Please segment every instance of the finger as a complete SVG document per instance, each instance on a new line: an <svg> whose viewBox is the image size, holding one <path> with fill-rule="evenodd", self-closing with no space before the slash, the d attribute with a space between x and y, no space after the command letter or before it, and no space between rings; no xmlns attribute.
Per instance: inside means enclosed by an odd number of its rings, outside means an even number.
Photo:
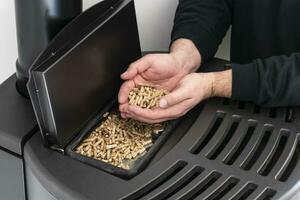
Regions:
<svg viewBox="0 0 300 200"><path fill-rule="evenodd" d="M122 114L120 114L122 118L126 118L126 113L122 112L120 113Z"/></svg>
<svg viewBox="0 0 300 200"><path fill-rule="evenodd" d="M128 103L123 103L125 104L119 104L119 111L122 113L128 113L128 105L129 107Z"/></svg>
<svg viewBox="0 0 300 200"><path fill-rule="evenodd" d="M140 107L132 105L129 105L128 108L128 113L129 113L133 116L135 116L143 118L150 120L153 120L161 118L161 117L158 116L157 113L154 113L153 110L140 108Z"/></svg>
<svg viewBox="0 0 300 200"><path fill-rule="evenodd" d="M190 97L189 91L186 88L182 87L178 87L180 88L176 89L172 92L163 97L162 98L159 103L160 108L167 108L171 106L175 105L182 102L183 101L189 99Z"/></svg>
<svg viewBox="0 0 300 200"><path fill-rule="evenodd" d="M131 64L130 65L126 71L121 75L121 78L125 80L133 79L136 75L145 71L150 67L153 61L152 61L153 59L151 55L148 55L136 61Z"/></svg>
<svg viewBox="0 0 300 200"><path fill-rule="evenodd" d="M120 90L118 96L118 100L120 104L123 104L127 102L128 101L128 97L130 92L135 86L135 84L133 80L128 80L130 81L126 81L121 85Z"/></svg>
<svg viewBox="0 0 300 200"><path fill-rule="evenodd" d="M126 114L126 116L127 116L138 121L143 122L150 124L159 123L166 121L171 120L171 118L167 118L157 119L153 120L141 117L134 114Z"/></svg>
<svg viewBox="0 0 300 200"><path fill-rule="evenodd" d="M183 115L185 112L187 110L191 107L185 104L187 104L185 101L180 103L165 109L158 108L153 110L147 109L143 109L137 106L131 106L131 104L128 108L128 112L132 115L141 117L145 119L152 120L168 118L177 118Z"/></svg>

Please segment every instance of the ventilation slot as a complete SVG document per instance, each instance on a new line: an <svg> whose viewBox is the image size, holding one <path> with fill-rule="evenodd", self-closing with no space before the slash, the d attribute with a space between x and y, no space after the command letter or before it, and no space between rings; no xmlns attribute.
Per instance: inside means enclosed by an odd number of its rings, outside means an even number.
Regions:
<svg viewBox="0 0 300 200"><path fill-rule="evenodd" d="M253 113L257 114L260 113L261 108L260 107L260 106L255 105L253 111Z"/></svg>
<svg viewBox="0 0 300 200"><path fill-rule="evenodd" d="M258 196L260 197L256 199L258 200L270 200L275 196L276 192L277 191L268 188L268 189L265 190L262 195Z"/></svg>
<svg viewBox="0 0 300 200"><path fill-rule="evenodd" d="M223 103L223 105L229 105L230 101L228 98L224 98Z"/></svg>
<svg viewBox="0 0 300 200"><path fill-rule="evenodd" d="M226 132L220 143L210 152L209 153L207 156L208 159L213 160L217 158L217 157L223 150L227 145L233 136L239 124L240 120L240 118L238 117L234 117L234 120L230 126L230 127Z"/></svg>
<svg viewBox="0 0 300 200"><path fill-rule="evenodd" d="M277 114L277 109L275 108L271 108L269 113L269 117L272 118L276 118Z"/></svg>
<svg viewBox="0 0 300 200"><path fill-rule="evenodd" d="M288 137L287 134L283 134L282 136L281 134L279 141L277 141L276 147L277 148L273 149L271 156L270 154L270 158L266 159L267 162L265 163L264 164L261 170L259 170L259 174L261 174L263 176L267 176L271 171L279 159L282 154L287 142Z"/></svg>
<svg viewBox="0 0 300 200"><path fill-rule="evenodd" d="M196 167L195 167L181 178L175 183L171 185L166 189L157 195L150 199L155 200L165 200L170 198L170 197L178 192L190 183L202 173L203 169L203 168L198 166Z"/></svg>
<svg viewBox="0 0 300 200"><path fill-rule="evenodd" d="M290 107L289 106L286 110L285 119L285 121L289 123L293 122L294 118L294 112L292 108Z"/></svg>
<svg viewBox="0 0 300 200"><path fill-rule="evenodd" d="M243 101L240 101L238 104L238 109L244 109L246 105L247 104Z"/></svg>
<svg viewBox="0 0 300 200"><path fill-rule="evenodd" d="M192 154L196 154L200 153L202 149L206 146L213 137L220 126L222 122L225 115L225 113L219 112L217 112L215 117L211 124L210 124L208 129L205 133L203 137L201 137L191 149L190 151Z"/></svg>
<svg viewBox="0 0 300 200"><path fill-rule="evenodd" d="M259 142L255 145L254 151L252 151L250 155L247 157L246 161L242 164L241 168L243 168L245 170L250 170L252 167L256 162L264 150L267 145L268 142L270 138L272 131L273 130L270 130L271 127L267 127L270 129L268 130L266 130L263 135Z"/></svg>
<svg viewBox="0 0 300 200"><path fill-rule="evenodd" d="M221 173L216 172L212 172L212 173L198 184L191 190L186 194L180 198L180 200L184 200L189 199L187 200L192 200L198 197L199 196L205 191L209 188L221 177Z"/></svg>
<svg viewBox="0 0 300 200"><path fill-rule="evenodd" d="M141 198L154 190L159 187L177 174L187 165L187 163L183 161L178 161L177 163L172 166L149 183L137 191L122 199L125 200L136 200Z"/></svg>
<svg viewBox="0 0 300 200"><path fill-rule="evenodd" d="M298 135L296 141L295 147L293 148L294 150L292 157L289 162L287 167L286 167L284 171L279 179L279 180L283 182L287 181L287 180L290 176L296 167L299 161L300 155L300 135Z"/></svg>
<svg viewBox="0 0 300 200"><path fill-rule="evenodd" d="M237 159L244 149L252 137L255 129L255 125L248 127L246 134L244 136L241 141L225 159L224 162L224 163L228 165L232 165Z"/></svg>
<svg viewBox="0 0 300 200"><path fill-rule="evenodd" d="M252 183L248 183L238 194L231 199L232 200L245 200L256 190L258 186L256 184Z"/></svg>
<svg viewBox="0 0 300 200"><path fill-rule="evenodd" d="M215 192L209 196L209 197L205 199L207 200L219 200L223 198L226 194L238 184L239 180L239 179L232 177L228 179L222 186L215 190Z"/></svg>

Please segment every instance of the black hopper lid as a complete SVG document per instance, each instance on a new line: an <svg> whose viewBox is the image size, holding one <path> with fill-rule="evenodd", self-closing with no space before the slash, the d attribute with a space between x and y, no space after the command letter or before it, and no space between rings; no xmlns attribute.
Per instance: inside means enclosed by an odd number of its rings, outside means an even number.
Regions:
<svg viewBox="0 0 300 200"><path fill-rule="evenodd" d="M72 139L101 108L117 94L121 83L120 74L124 71L131 62L137 59L141 56L134 4L132 0L107 0L96 5L83 13L62 30L43 53L37 58L30 71L30 79L27 86L29 91L30 96L43 138L46 145L56 145L62 148Z"/></svg>

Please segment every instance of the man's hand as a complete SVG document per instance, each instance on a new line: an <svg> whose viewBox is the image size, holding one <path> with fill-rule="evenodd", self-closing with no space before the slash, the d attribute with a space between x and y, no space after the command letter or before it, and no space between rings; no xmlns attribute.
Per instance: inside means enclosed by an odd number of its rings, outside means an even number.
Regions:
<svg viewBox="0 0 300 200"><path fill-rule="evenodd" d="M184 115L191 109L200 102L210 97L216 96L229 97L231 96L232 73L231 69L226 71L213 73L192 73L184 77L173 91L161 99L160 104L160 108L152 110L148 109L143 109L139 107L130 105L128 108L128 112L127 116L144 122L151 123L156 123L173 119L180 117Z"/></svg>
<svg viewBox="0 0 300 200"><path fill-rule="evenodd" d="M133 63L129 67L121 76L122 79L125 80L120 89L118 98L120 106L119 107L122 117L126 117L126 112L128 115L128 97L129 93L137 84L141 83L145 83L157 86L166 90L171 91L175 88L180 80L186 75L190 73L195 71L200 65L201 61L201 57L198 51L194 45L190 40L183 39L179 39L172 44L170 53L166 54L151 54L147 55Z"/></svg>

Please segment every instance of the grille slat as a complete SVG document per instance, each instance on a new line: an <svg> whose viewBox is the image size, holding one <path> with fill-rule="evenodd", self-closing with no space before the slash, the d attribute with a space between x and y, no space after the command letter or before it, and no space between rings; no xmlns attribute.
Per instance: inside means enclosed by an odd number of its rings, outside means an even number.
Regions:
<svg viewBox="0 0 300 200"><path fill-rule="evenodd" d="M233 198L236 194L238 194L245 185L245 182L240 179L241 178L236 177L237 181L230 190L227 191L225 195L224 193L224 196L221 198L220 199L224 200L228 200Z"/></svg>
<svg viewBox="0 0 300 200"><path fill-rule="evenodd" d="M288 162L286 162L286 164L283 169L279 176L279 181L280 181L284 182L288 180L288 179L294 171L297 165L299 165L300 153L300 135L297 135L297 137L294 144L291 152L288 158L287 157Z"/></svg>
<svg viewBox="0 0 300 200"><path fill-rule="evenodd" d="M289 135L289 132L285 131L279 131L281 132L278 136L274 145L273 148L268 156L265 160L264 164L263 165L259 170L258 173L262 175L262 176L266 176L269 175L269 174L276 164L281 156L283 152L286 147L287 140Z"/></svg>
<svg viewBox="0 0 300 200"><path fill-rule="evenodd" d="M151 198L151 200L166 200L181 190L189 184L193 182L203 171L205 169L201 168L203 167L197 166L185 174L175 182L165 189L156 195Z"/></svg>
<svg viewBox="0 0 300 200"><path fill-rule="evenodd" d="M180 200L192 200L198 197L204 192L208 189L213 186L213 184L223 175L220 173L215 171L211 172L211 173L204 177L195 184L195 186L185 193L185 194L178 198Z"/></svg>
<svg viewBox="0 0 300 200"><path fill-rule="evenodd" d="M236 137L238 137L240 138L233 142L235 142L236 143L228 146L233 146L233 148L231 148L229 153L225 153L227 154L226 156L222 156L220 157L224 157L223 162L228 165L232 165L238 158L242 153L252 137L257 124L257 121L251 120L245 121L247 120L243 120L240 126L236 132L237 132Z"/></svg>
<svg viewBox="0 0 300 200"><path fill-rule="evenodd" d="M230 115L226 114L226 115L217 131L216 131L214 135L211 139L210 142L206 143L206 144L202 151L202 154L207 156L209 153L210 152L216 148L216 144L217 145L221 142L220 139L223 138L226 133L230 127L231 126L232 118Z"/></svg>
<svg viewBox="0 0 300 200"><path fill-rule="evenodd" d="M233 116L232 119L232 121L225 131L223 136L220 138L218 142L214 147L206 156L207 158L211 160L215 160L224 150L229 143L236 134L236 132L239 126L241 118L238 116Z"/></svg>
<svg viewBox="0 0 300 200"><path fill-rule="evenodd" d="M230 128L230 124L232 120L232 119L231 115L229 115L226 113L224 118L221 123L219 127L211 138L209 142L205 145L202 151L202 154L205 155L218 143L219 139L223 136L225 131L226 131L229 126Z"/></svg>
<svg viewBox="0 0 300 200"><path fill-rule="evenodd" d="M255 191L258 187L258 185L254 183L248 183L240 189L241 190L237 192L230 200L245 200L249 199L250 200L250 198L249 198Z"/></svg>
<svg viewBox="0 0 300 200"><path fill-rule="evenodd" d="M272 127L265 127L263 131L261 136L250 153L247 157L245 161L242 163L241 168L248 171L249 170L255 165L264 150L265 150L266 146L268 143L272 133L273 129Z"/></svg>
<svg viewBox="0 0 300 200"><path fill-rule="evenodd" d="M222 176L217 179L210 187L206 188L205 189L202 193L194 198L196 200L203 200L207 198L211 195L221 186L228 180L228 176L225 176L223 173Z"/></svg>
<svg viewBox="0 0 300 200"><path fill-rule="evenodd" d="M257 200L270 200L276 195L276 191L272 189L268 188L264 190L260 196L259 194L259 198L258 196Z"/></svg>
<svg viewBox="0 0 300 200"><path fill-rule="evenodd" d="M249 141L245 142L245 146L243 147L243 151L238 155L235 161L232 165L239 166L244 162L245 162L246 158L248 157L250 152L252 152L255 147L255 145L261 136L262 134L262 130L264 126L263 124L257 123L257 125L252 135L252 136Z"/></svg>
<svg viewBox="0 0 300 200"><path fill-rule="evenodd" d="M281 157L278 160L273 169L268 176L275 177L276 180L278 180L285 165L283 164L288 161L287 160L293 150L294 144L295 146L295 141L297 137L298 136L294 134L290 134L294 131L289 130L291 131L288 138L287 139L286 146L282 153Z"/></svg>
<svg viewBox="0 0 300 200"><path fill-rule="evenodd" d="M254 171L258 172L261 168L262 170L264 163L271 157L269 157L272 153L277 144L278 138L281 133L280 132L280 128L276 127L275 127L272 125L267 124L266 132L270 132L270 136L268 140L265 144L265 146L258 157L257 161L256 162L253 166L253 171ZM269 166L267 167L272 167L272 170L274 166ZM277 158L274 158L274 160L275 162ZM279 150L281 150L280 148ZM272 162L271 164L273 164Z"/></svg>
<svg viewBox="0 0 300 200"><path fill-rule="evenodd" d="M206 196L205 200L219 200L223 198L229 192L239 183L239 179L238 179L234 177L230 177L211 194L207 197Z"/></svg>
<svg viewBox="0 0 300 200"><path fill-rule="evenodd" d="M223 121L225 116L224 112L217 112L213 118L205 132L198 140L193 146L190 151L193 154L199 154L203 149L211 140L219 129Z"/></svg>
<svg viewBox="0 0 300 200"><path fill-rule="evenodd" d="M123 198L123 200L136 200L141 198L158 188L165 183L176 176L180 171L182 171L187 164L185 161L178 161L169 168L155 178L151 181L143 186L139 189L126 197Z"/></svg>

